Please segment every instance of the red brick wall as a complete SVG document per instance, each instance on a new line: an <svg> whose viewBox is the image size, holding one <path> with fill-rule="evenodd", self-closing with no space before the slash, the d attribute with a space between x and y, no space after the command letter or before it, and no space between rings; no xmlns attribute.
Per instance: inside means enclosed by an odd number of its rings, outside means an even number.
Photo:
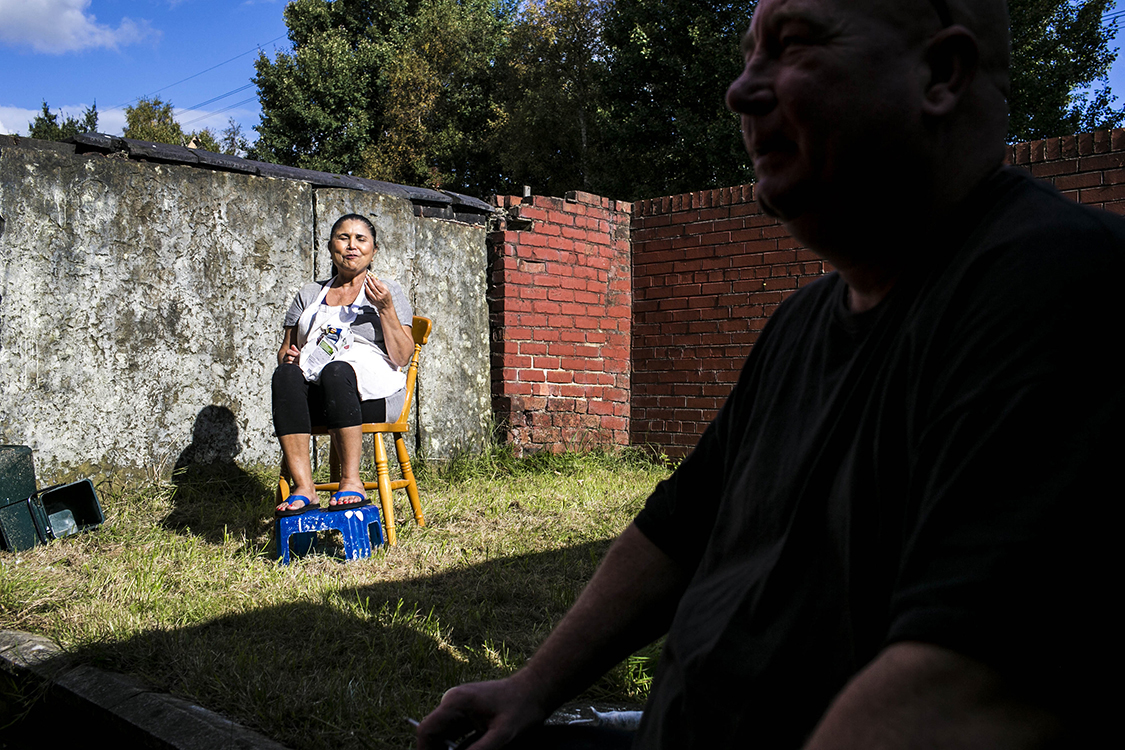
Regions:
<svg viewBox="0 0 1125 750"><path fill-rule="evenodd" d="M751 348L770 314L785 297L824 272L824 264L815 254L798 246L778 221L763 214L754 199L753 186L748 185L641 201L633 205L633 313L632 444L658 444L671 455L682 455L692 448L730 391Z"/></svg>
<svg viewBox="0 0 1125 750"><path fill-rule="evenodd" d="M797 244L778 222L764 215L754 201L752 185L640 201L631 205L577 192L565 199L500 197L497 204L508 212L505 226L489 235L492 253L493 394L497 415L509 425L508 437L519 447L555 449L593 444L654 444L677 456L690 450L727 395L768 316L786 296L824 272L826 264ZM1067 197L1125 215L1125 128L1017 144L1008 148L1008 161L1054 183Z"/></svg>
<svg viewBox="0 0 1125 750"><path fill-rule="evenodd" d="M488 235L490 266L490 307L493 409L503 436L519 450L560 449L629 444L630 393L631 277L629 231L631 205L576 191L565 198L497 196L496 202L505 215Z"/></svg>
<svg viewBox="0 0 1125 750"><path fill-rule="evenodd" d="M1051 182L1065 195L1084 204L1095 206L1120 214L1125 214L1125 129L1116 129L1016 144L1008 148L1008 163L1027 168L1035 176Z"/></svg>

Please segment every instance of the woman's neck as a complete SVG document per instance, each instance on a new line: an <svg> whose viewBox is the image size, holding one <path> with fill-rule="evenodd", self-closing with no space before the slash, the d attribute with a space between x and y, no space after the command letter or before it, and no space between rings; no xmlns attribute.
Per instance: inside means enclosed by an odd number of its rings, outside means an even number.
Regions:
<svg viewBox="0 0 1125 750"><path fill-rule="evenodd" d="M352 304L363 292L363 287L366 276L366 270L349 279L337 274L325 298L325 303L332 305L343 305Z"/></svg>
<svg viewBox="0 0 1125 750"><path fill-rule="evenodd" d="M365 280L368 271L365 269L349 277L340 272L337 273L333 286L348 288L361 287Z"/></svg>

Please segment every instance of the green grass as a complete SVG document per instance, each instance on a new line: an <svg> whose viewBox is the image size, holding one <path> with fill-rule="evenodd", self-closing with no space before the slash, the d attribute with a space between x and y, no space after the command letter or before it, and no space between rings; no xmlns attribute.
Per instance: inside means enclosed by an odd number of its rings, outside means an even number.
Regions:
<svg viewBox="0 0 1125 750"><path fill-rule="evenodd" d="M72 659L143 677L155 686L221 712L293 748L404 748L412 745L406 716L421 718L448 687L469 680L502 677L518 667L569 607L612 540L629 522L654 484L668 474L668 465L638 452L538 455L520 460L498 449L481 457L456 460L441 472L420 467L420 486L427 527L416 528L403 493L397 493L398 547L377 551L370 560L346 563L326 554L311 555L285 567L272 561L273 470L245 471L234 466L191 469L168 484L98 488L107 519L101 529L20 553L0 553L0 628L37 632L59 641ZM586 699L638 703L643 701L656 651L652 647L621 664L586 694Z"/></svg>

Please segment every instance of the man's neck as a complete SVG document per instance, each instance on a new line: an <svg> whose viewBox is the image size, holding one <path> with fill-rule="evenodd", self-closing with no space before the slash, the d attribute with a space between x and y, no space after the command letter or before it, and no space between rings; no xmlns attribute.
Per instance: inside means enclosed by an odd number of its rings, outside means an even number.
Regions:
<svg viewBox="0 0 1125 750"><path fill-rule="evenodd" d="M847 307L850 312L861 313L871 309L880 303L889 293L901 276L903 268L893 269L886 266L866 266L856 265L846 270L838 267L838 271L848 286Z"/></svg>
<svg viewBox="0 0 1125 750"><path fill-rule="evenodd" d="M896 207L884 207L879 217L863 216L853 213L813 224L798 222L788 226L795 237L835 267L848 287L848 310L863 313L879 304L902 277L916 267L931 261L935 253L948 252L949 233L958 234L971 195L999 170L999 164L973 170L963 167L955 178L946 181L944 189L932 189L925 195L917 191L908 191L911 200L901 200ZM800 236L809 228L814 229L804 237Z"/></svg>

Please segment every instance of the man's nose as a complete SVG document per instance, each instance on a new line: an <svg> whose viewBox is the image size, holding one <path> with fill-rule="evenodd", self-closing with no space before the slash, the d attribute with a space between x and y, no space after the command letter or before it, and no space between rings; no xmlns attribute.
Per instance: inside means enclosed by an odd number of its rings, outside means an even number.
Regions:
<svg viewBox="0 0 1125 750"><path fill-rule="evenodd" d="M776 106L777 100L770 81L758 61L752 59L747 62L742 73L728 88L725 99L727 107L732 111L743 115L760 116L767 114Z"/></svg>

